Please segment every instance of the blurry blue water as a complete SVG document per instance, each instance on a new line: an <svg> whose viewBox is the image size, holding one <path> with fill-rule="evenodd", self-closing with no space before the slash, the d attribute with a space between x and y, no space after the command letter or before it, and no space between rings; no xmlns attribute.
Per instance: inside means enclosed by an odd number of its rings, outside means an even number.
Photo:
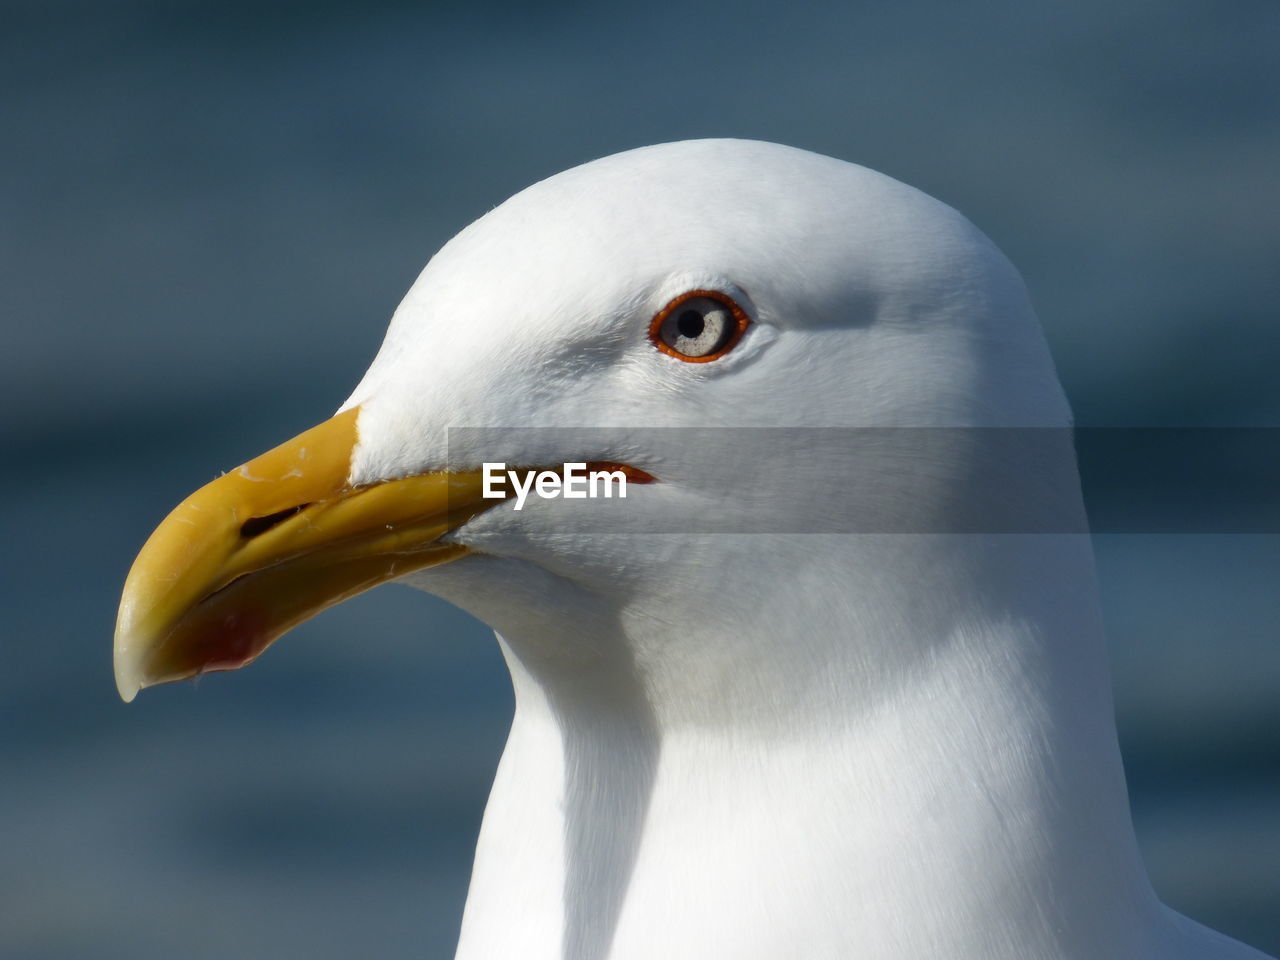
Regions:
<svg viewBox="0 0 1280 960"><path fill-rule="evenodd" d="M456 932L476 828L512 707L505 671L487 629L432 598L392 586L332 610L289 636L246 672L149 692L127 709L116 700L108 656L118 592L134 553L156 521L193 486L330 413L375 353L387 316L430 253L462 225L520 187L567 165L642 143L714 134L787 141L880 168L956 204L994 237L1026 273L1081 423L1274 425L1280 418L1277 178L1278 9L1272 4L1082 3L1065 10L1004 2L964 11L936 1L865 10L844 4L650 4L611 12L574 5L276 4L268 17L250 3L42 3L0 2L0 317L2 590L6 668L0 675L0 955L30 958L269 957L448 956ZM1278 536L1105 536L1097 540L1135 818L1157 887L1175 907L1280 953L1280 621Z"/></svg>

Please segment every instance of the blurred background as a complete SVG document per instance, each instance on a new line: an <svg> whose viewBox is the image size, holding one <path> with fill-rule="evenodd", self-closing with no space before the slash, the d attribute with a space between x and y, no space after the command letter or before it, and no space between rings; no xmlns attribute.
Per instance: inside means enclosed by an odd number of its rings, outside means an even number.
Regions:
<svg viewBox="0 0 1280 960"><path fill-rule="evenodd" d="M458 229L521 187L576 163L637 145L691 137L736 136L781 141L873 166L957 206L993 237L1026 275L1080 423L1092 426L1280 426L1280 269L1280 6L1269 0L1084 0L1078 3L804 2L513 3L0 0L0 425L4 671L0 672L0 956L20 958L452 957L476 830L512 708L508 680L488 630L439 601L387 586L307 623L245 672L148 692L127 709L115 696L109 654L118 592L135 551L164 513L197 484L329 415L375 354L389 315L428 257ZM1127 534L1096 538L1136 825L1157 889L1171 905L1273 953L1280 950L1280 535ZM1205 500L1189 493L1178 508L1190 531ZM1107 495L1105 462L1085 476L1093 496Z"/></svg>

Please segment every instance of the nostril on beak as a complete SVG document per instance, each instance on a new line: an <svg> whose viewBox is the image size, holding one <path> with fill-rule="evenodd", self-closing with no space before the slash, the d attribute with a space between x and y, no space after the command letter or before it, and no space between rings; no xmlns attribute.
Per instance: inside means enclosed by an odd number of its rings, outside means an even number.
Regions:
<svg viewBox="0 0 1280 960"><path fill-rule="evenodd" d="M241 538L251 539L264 533L306 508L310 503L306 503L291 507L266 516L251 518L243 523L240 529Z"/></svg>

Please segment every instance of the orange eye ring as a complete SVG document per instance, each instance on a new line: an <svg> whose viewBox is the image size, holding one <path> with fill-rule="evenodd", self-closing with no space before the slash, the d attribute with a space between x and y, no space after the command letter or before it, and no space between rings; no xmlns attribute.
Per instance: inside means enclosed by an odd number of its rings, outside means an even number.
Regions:
<svg viewBox="0 0 1280 960"><path fill-rule="evenodd" d="M717 360L735 347L751 322L749 317L733 299L721 291L705 289L697 289L683 293L671 301L654 316L649 329L649 338L658 350L681 361L691 363L704 363ZM704 299L714 301L727 309L732 317L733 325L726 339L713 351L703 355L689 355L675 348L665 341L662 335L664 326L670 317L681 307L695 299Z"/></svg>

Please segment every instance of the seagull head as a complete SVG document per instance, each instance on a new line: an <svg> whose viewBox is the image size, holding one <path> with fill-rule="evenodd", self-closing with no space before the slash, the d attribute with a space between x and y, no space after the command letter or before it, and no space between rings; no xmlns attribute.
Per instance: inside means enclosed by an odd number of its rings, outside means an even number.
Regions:
<svg viewBox="0 0 1280 960"><path fill-rule="evenodd" d="M705 140L646 147L586 164L530 186L463 230L434 256L395 312L380 353L336 416L199 489L173 511L144 546L126 583L116 634L115 678L126 701L143 686L245 665L290 628L331 605L387 580L406 580L462 605L510 638L527 637L526 656L559 661L606 656L601 635L640 638L626 656L641 660L702 624L731 632L725 607L767 622L781 581L800 598L895 587L860 533L926 532L964 493L990 486L961 436L975 428L1064 428L1070 414L1020 277L999 251L958 212L912 188L862 167L788 147L749 141ZM886 440L886 431L956 431L910 451ZM1047 472L1074 490L1074 465L1057 463Z"/></svg>

